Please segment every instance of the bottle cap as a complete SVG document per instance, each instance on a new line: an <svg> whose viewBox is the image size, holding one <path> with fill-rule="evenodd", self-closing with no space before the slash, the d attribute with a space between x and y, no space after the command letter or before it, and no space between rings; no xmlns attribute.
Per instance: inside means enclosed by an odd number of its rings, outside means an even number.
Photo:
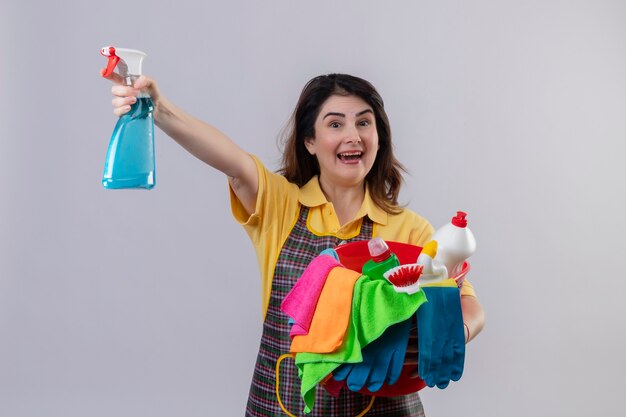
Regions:
<svg viewBox="0 0 626 417"><path fill-rule="evenodd" d="M388 246L384 240L379 237L371 239L368 243L368 247L370 255L375 262L380 262L386 259L391 256L391 252Z"/></svg>
<svg viewBox="0 0 626 417"><path fill-rule="evenodd" d="M465 228L467 225L467 221L466 219L467 213L461 211L457 211L457 216L453 217L451 223L455 226L459 227L460 228Z"/></svg>
<svg viewBox="0 0 626 417"><path fill-rule="evenodd" d="M429 257L434 259L437 253L438 248L438 244L436 240L431 240L424 246L421 252L421 254L423 254L429 256Z"/></svg>

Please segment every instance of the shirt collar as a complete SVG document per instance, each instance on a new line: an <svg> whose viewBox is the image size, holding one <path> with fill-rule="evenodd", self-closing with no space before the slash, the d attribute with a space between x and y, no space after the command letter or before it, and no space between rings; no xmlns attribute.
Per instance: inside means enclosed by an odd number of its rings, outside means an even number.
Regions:
<svg viewBox="0 0 626 417"><path fill-rule="evenodd" d="M321 189L318 176L316 175L311 178L305 185L300 188L299 198L299 202L303 205L309 207L314 207L322 205L328 203L326 198Z"/></svg>
<svg viewBox="0 0 626 417"><path fill-rule="evenodd" d="M300 189L299 198L299 202L303 205L310 208L329 203L326 198L321 189L318 176L314 176L302 187ZM364 199L360 209L356 214L355 219L363 217L367 215L373 222L383 225L387 225L388 213L376 205L370 196L369 187L366 187Z"/></svg>

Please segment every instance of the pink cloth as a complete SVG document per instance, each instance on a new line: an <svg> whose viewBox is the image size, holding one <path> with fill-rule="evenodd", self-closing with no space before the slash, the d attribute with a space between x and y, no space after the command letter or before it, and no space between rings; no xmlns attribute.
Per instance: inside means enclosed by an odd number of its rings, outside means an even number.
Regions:
<svg viewBox="0 0 626 417"><path fill-rule="evenodd" d="M361 274L343 267L334 267L329 273L318 300L310 326L308 334L293 336L290 351L294 353L302 352L319 353L331 353L339 349L343 343L349 323L353 301L353 291L356 281L360 278Z"/></svg>
<svg viewBox="0 0 626 417"><path fill-rule="evenodd" d="M307 335L309 330L322 289L331 270L336 267L341 265L336 259L328 255L320 255L313 259L307 267L290 292L286 295L281 304L281 310L295 322L291 328L290 335L292 338L296 335Z"/></svg>

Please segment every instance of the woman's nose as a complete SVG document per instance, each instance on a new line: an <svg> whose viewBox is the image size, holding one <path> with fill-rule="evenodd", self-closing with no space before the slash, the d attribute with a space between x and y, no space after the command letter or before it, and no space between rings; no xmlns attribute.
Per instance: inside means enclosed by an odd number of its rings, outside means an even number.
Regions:
<svg viewBox="0 0 626 417"><path fill-rule="evenodd" d="M346 132L345 143L360 143L361 139L357 128L353 127Z"/></svg>

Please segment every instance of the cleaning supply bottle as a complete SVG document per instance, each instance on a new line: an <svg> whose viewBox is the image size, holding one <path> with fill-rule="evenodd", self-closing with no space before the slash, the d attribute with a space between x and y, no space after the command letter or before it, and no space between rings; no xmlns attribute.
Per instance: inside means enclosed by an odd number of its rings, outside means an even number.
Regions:
<svg viewBox="0 0 626 417"><path fill-rule="evenodd" d="M467 226L466 213L461 211L457 211L457 215L452 218L451 222L438 229L432 237L432 239L438 241L438 249L435 259L443 263L446 267L450 278L456 277L461 270L463 263L476 251L476 241L474 235Z"/></svg>
<svg viewBox="0 0 626 417"><path fill-rule="evenodd" d="M368 260L362 267L362 274L368 276L373 279L384 279L384 273L389 270L400 265L400 262L396 255L390 250L386 242L381 238L377 237L372 239L368 242L368 249L372 259Z"/></svg>
<svg viewBox="0 0 626 417"><path fill-rule="evenodd" d="M108 149L102 182L104 187L108 189L138 188L152 189L155 185L154 122L153 115L154 105L149 95L145 93L140 93L130 111L119 118L112 134ZM111 75L116 67L125 84L131 87L142 72L142 61L147 55L141 51L110 46L101 49L101 55L108 57L108 65L102 72L103 78Z"/></svg>
<svg viewBox="0 0 626 417"><path fill-rule="evenodd" d="M438 242L435 240L431 240L424 246L417 259L416 264L423 266L419 281L421 285L427 285L446 280L448 277L448 272L446 266L436 259L438 252Z"/></svg>

